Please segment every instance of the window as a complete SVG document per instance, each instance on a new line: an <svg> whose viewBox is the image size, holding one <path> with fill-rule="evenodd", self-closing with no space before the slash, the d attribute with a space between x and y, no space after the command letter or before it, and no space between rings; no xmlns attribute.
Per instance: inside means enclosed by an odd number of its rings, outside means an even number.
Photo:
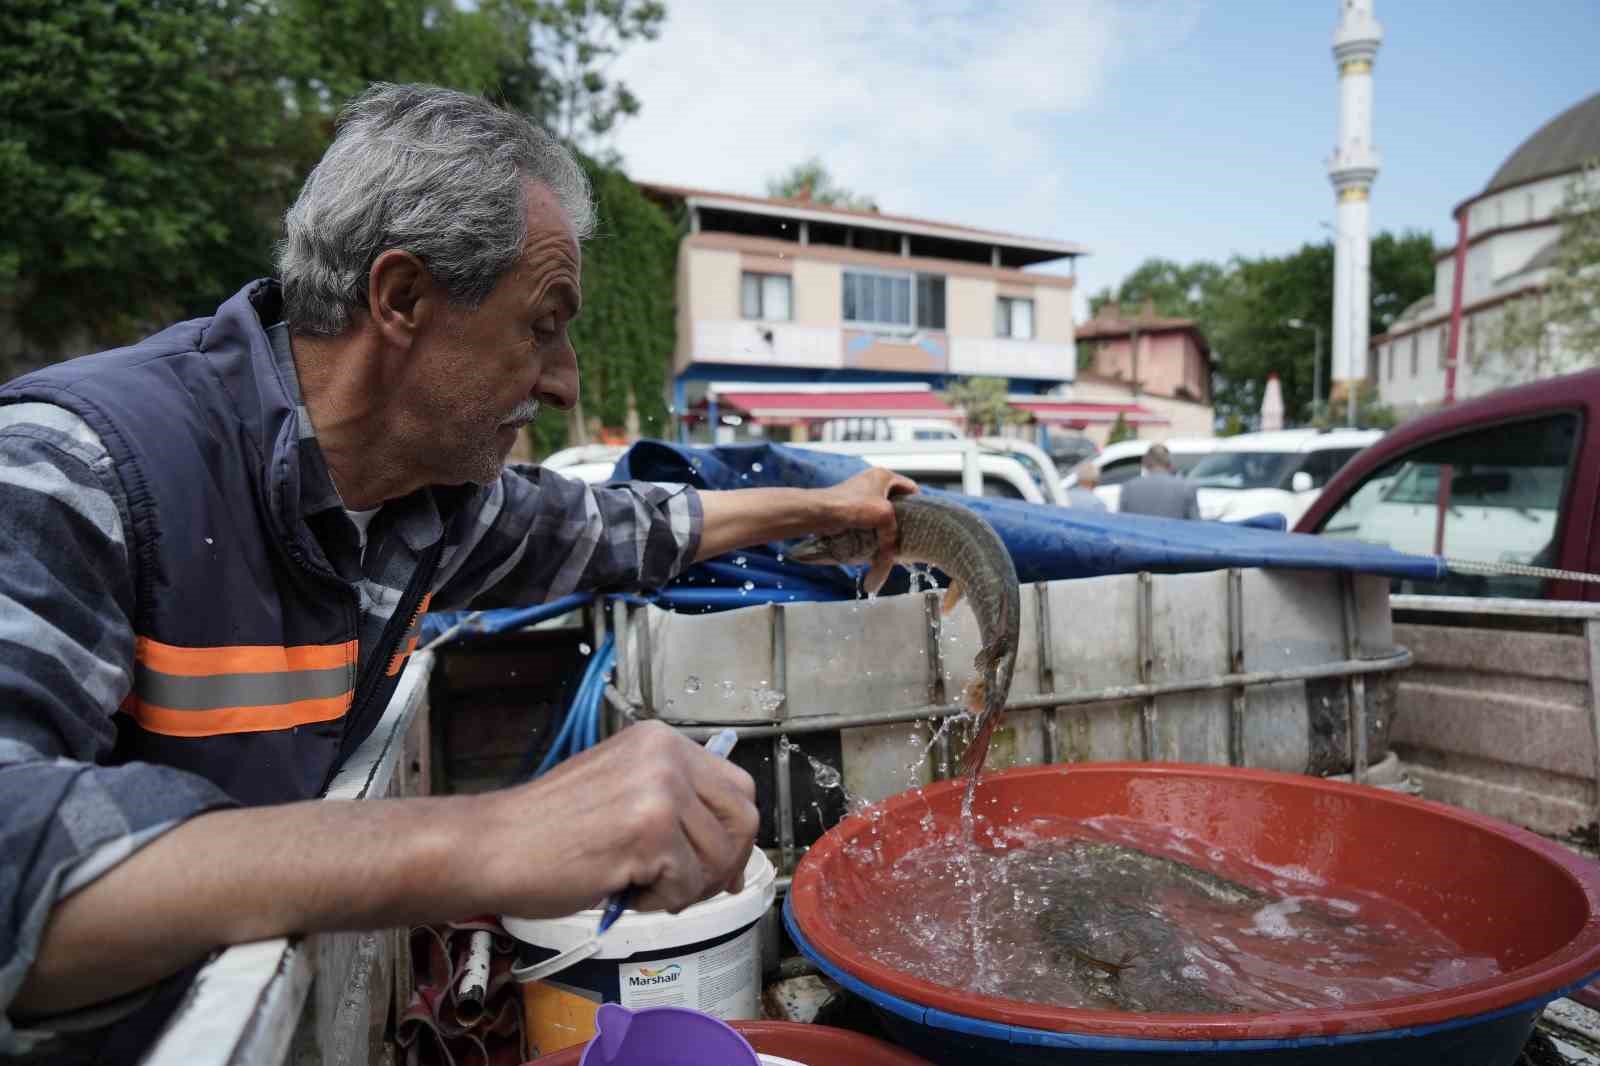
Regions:
<svg viewBox="0 0 1600 1066"><path fill-rule="evenodd" d="M1140 456L1131 456L1108 463L1100 469L1100 475L1099 484L1103 486L1118 485L1130 480L1140 475L1142 469Z"/></svg>
<svg viewBox="0 0 1600 1066"><path fill-rule="evenodd" d="M995 328L997 337L1025 340L1033 340L1034 332L1033 317L1034 301L1030 299L1007 297L998 297L996 305Z"/></svg>
<svg viewBox="0 0 1600 1066"><path fill-rule="evenodd" d="M944 330L945 326L945 277L941 275L918 274L916 281L916 323L921 328Z"/></svg>
<svg viewBox="0 0 1600 1066"><path fill-rule="evenodd" d="M1478 562L1553 565L1561 523L1561 507L1579 436L1579 417L1569 413L1477 430L1419 446L1371 474L1324 521L1319 533L1389 546L1399 550ZM1451 575L1441 582L1400 582L1395 591L1454 595L1538 597L1544 592L1541 579L1507 576Z"/></svg>
<svg viewBox="0 0 1600 1066"><path fill-rule="evenodd" d="M1419 334L1413 333L1410 339L1410 376L1414 379L1418 376L1419 370Z"/></svg>
<svg viewBox="0 0 1600 1066"><path fill-rule="evenodd" d="M1243 489L1276 488L1287 486L1289 473L1295 467L1298 456L1294 453L1284 452L1230 451L1213 453L1203 458L1186 476L1200 488Z"/></svg>
<svg viewBox="0 0 1600 1066"><path fill-rule="evenodd" d="M1298 469L1311 475L1314 488L1319 489L1325 486L1332 478L1359 450L1354 448L1323 448L1309 451Z"/></svg>
<svg viewBox="0 0 1600 1066"><path fill-rule="evenodd" d="M843 317L846 322L905 328L945 329L945 279L942 275L845 272L843 276Z"/></svg>
<svg viewBox="0 0 1600 1066"><path fill-rule="evenodd" d="M1447 369L1447 347L1448 335L1446 326L1439 326L1437 332L1438 369L1443 370Z"/></svg>
<svg viewBox="0 0 1600 1066"><path fill-rule="evenodd" d="M746 319L773 320L787 321L791 319L791 278L786 275L779 275L744 272L741 278L741 314Z"/></svg>
<svg viewBox="0 0 1600 1066"><path fill-rule="evenodd" d="M1394 378L1396 359L1395 344L1391 343L1385 347L1385 353L1387 356L1387 369L1386 380L1392 381Z"/></svg>

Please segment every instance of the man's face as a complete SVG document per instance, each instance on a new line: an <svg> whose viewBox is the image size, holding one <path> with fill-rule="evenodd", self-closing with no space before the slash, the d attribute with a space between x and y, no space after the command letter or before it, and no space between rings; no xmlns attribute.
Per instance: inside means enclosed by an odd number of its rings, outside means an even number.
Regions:
<svg viewBox="0 0 1600 1066"><path fill-rule="evenodd" d="M441 304L442 312L418 337L416 349L422 453L416 457L436 484L487 483L495 479L521 430L543 406L570 409L577 401L579 386L577 359L566 330L581 307L579 246L569 221L548 187L529 183L525 194L528 234L521 259L499 282L482 304L471 310Z"/></svg>

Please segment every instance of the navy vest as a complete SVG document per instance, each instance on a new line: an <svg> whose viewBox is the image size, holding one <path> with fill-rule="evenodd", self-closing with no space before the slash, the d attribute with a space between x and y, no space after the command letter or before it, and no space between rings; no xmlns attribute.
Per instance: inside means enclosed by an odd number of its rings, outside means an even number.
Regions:
<svg viewBox="0 0 1600 1066"><path fill-rule="evenodd" d="M334 573L299 510L300 478L296 411L262 325L281 318L278 286L260 280L229 299L213 317L178 324L131 347L80 358L29 374L0 389L0 402L44 401L72 410L102 438L125 490L132 528L125 531L134 578L136 649L135 688L116 716L118 736L114 762L147 761L179 767L209 779L245 805L303 800L320 794L339 762L373 730L398 682L444 541L429 548L359 677L357 590Z"/></svg>

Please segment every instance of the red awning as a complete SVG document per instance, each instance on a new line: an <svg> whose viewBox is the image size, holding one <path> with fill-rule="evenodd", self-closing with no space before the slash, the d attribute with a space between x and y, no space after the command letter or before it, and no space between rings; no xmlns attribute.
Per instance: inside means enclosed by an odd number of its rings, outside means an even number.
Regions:
<svg viewBox="0 0 1600 1066"><path fill-rule="evenodd" d="M1170 420L1161 414L1133 403L1109 403L1058 401L1013 401L1012 406L1030 414L1038 421L1044 423L1083 426L1094 424L1110 424L1115 422L1119 415L1129 424L1169 424Z"/></svg>
<svg viewBox="0 0 1600 1066"><path fill-rule="evenodd" d="M719 392L716 398L719 404L738 410L757 420L770 421L822 419L837 417L910 417L939 418L959 422L965 417L952 408L937 395L925 390L890 391L804 392L777 391L765 392L742 391Z"/></svg>

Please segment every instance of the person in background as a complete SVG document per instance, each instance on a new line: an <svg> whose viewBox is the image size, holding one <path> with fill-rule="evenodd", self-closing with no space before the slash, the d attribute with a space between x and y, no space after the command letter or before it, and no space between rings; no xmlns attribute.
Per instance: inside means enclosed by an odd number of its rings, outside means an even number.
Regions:
<svg viewBox="0 0 1600 1066"><path fill-rule="evenodd" d="M1099 469L1092 460L1084 460L1075 467L1076 483L1067 489L1067 503L1069 507L1105 512L1107 509L1104 503L1093 491L1099 482Z"/></svg>
<svg viewBox="0 0 1600 1066"><path fill-rule="evenodd" d="M1120 500L1120 512L1183 519L1200 518L1196 487L1176 473L1168 449L1158 443L1151 446L1141 460L1142 476L1123 485Z"/></svg>

